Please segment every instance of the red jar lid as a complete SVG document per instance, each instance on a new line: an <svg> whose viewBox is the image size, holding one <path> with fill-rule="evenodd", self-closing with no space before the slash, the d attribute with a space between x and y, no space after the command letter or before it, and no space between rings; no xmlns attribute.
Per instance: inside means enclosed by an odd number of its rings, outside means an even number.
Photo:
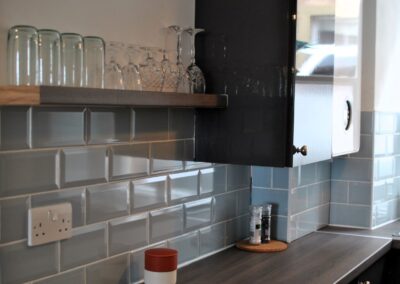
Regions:
<svg viewBox="0 0 400 284"><path fill-rule="evenodd" d="M147 271L158 272L168 272L173 271L177 269L178 259L178 253L175 249L161 248L156 248L154 249L150 249L145 251L145 268Z"/></svg>

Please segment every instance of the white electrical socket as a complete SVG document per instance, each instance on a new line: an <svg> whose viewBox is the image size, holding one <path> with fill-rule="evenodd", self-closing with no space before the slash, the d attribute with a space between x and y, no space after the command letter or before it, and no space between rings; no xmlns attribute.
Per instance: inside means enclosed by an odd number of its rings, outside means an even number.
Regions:
<svg viewBox="0 0 400 284"><path fill-rule="evenodd" d="M70 203L63 203L54 205L32 208L28 212L28 246L33 246L47 243L59 240L70 238L72 234L72 207Z"/></svg>

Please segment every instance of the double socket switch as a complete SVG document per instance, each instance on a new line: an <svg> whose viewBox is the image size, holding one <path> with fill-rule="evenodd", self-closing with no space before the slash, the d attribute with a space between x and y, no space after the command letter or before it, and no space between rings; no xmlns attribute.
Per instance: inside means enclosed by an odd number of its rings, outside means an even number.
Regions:
<svg viewBox="0 0 400 284"><path fill-rule="evenodd" d="M70 203L63 203L54 205L32 208L28 212L28 246L33 246L70 238L72 233L72 207Z"/></svg>

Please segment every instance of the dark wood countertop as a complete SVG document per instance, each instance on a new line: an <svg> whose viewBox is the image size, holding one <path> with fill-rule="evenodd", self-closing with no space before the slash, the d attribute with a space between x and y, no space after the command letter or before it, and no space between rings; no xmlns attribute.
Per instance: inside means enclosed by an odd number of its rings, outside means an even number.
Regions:
<svg viewBox="0 0 400 284"><path fill-rule="evenodd" d="M270 254L249 253L233 248L229 249L180 269L178 273L178 283L203 284L227 284L244 283L249 284L266 283L271 284L286 283L306 284L316 283L320 284L337 283L347 283L390 250L392 240L388 238L363 237L350 235L320 232L315 232L290 244L289 249L283 252Z"/></svg>

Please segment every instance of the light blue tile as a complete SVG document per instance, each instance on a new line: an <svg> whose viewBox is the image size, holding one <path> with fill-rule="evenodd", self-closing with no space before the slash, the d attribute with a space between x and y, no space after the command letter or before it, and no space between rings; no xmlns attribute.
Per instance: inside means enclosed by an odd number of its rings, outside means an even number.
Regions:
<svg viewBox="0 0 400 284"><path fill-rule="evenodd" d="M83 225L85 221L84 218L85 207L86 209L85 200L86 197L84 188L80 188L76 189L73 189L65 191L57 191L45 194L35 195L31 197L31 207L37 207L56 204L61 203L69 202L72 206L72 226L75 227Z"/></svg>
<svg viewBox="0 0 400 284"><path fill-rule="evenodd" d="M341 158L337 158L333 160L332 173L332 179L335 180L363 181L371 182L373 178L372 173L373 165L372 160L368 159L357 159L353 158L347 159Z"/></svg>
<svg viewBox="0 0 400 284"><path fill-rule="evenodd" d="M150 212L150 238L151 242L156 242L179 235L183 232L184 220L183 212L183 208L182 204L177 206L171 207L155 211Z"/></svg>
<svg viewBox="0 0 400 284"><path fill-rule="evenodd" d="M316 163L316 176L317 182L328 181L330 180L331 176L331 161L322 161L324 162L320 162Z"/></svg>
<svg viewBox="0 0 400 284"><path fill-rule="evenodd" d="M395 173L396 177L400 176L400 156L396 156L395 159Z"/></svg>
<svg viewBox="0 0 400 284"><path fill-rule="evenodd" d="M0 201L0 223L1 227L0 234L0 243L5 243L22 239L27 238L27 213L29 205L29 201L28 197L18 198L8 199Z"/></svg>
<svg viewBox="0 0 400 284"><path fill-rule="evenodd" d="M272 214L277 215L288 216L288 190L276 190L262 189L254 188L252 194L252 203L255 205L261 205L267 203L272 204Z"/></svg>
<svg viewBox="0 0 400 284"><path fill-rule="evenodd" d="M386 154L387 144L387 135L386 135L380 134L382 135L377 135L373 136L373 140L374 148L373 147L374 155L375 157L380 156L382 156Z"/></svg>
<svg viewBox="0 0 400 284"><path fill-rule="evenodd" d="M126 142L130 141L131 119L130 115L132 111L128 108L88 108L88 144L99 144L121 142Z"/></svg>
<svg viewBox="0 0 400 284"><path fill-rule="evenodd" d="M349 203L354 204L372 205L372 199L371 201L372 195L372 185L371 183L351 182L349 184Z"/></svg>
<svg viewBox="0 0 400 284"><path fill-rule="evenodd" d="M388 200L395 199L400 197L397 189L396 180L394 179L388 179L385 181L386 185L386 192L387 198ZM372 185L371 186L372 188Z"/></svg>
<svg viewBox="0 0 400 284"><path fill-rule="evenodd" d="M150 170L149 167L150 164L149 159L149 144L134 144L132 145L126 145L114 146L110 148L109 162L110 164L110 176L111 180L125 179L127 178L140 177L148 175Z"/></svg>
<svg viewBox="0 0 400 284"><path fill-rule="evenodd" d="M251 192L249 189L245 189L237 192L237 215L239 216L245 214L247 214L249 211L249 207L251 203Z"/></svg>
<svg viewBox="0 0 400 284"><path fill-rule="evenodd" d="M169 139L175 139L194 138L194 120L195 114L193 109L185 109L169 109Z"/></svg>
<svg viewBox="0 0 400 284"><path fill-rule="evenodd" d="M290 199L291 197L290 206L291 206L290 210L291 214L295 214L305 210L308 208L308 204L307 191L308 191L307 187L304 187L300 188L292 189L291 192Z"/></svg>
<svg viewBox="0 0 400 284"><path fill-rule="evenodd" d="M4 153L0 154L0 196L12 196L21 194L32 193L57 189L57 175L56 171L57 165L57 156L58 152L55 149L50 151L27 152L9 153Z"/></svg>
<svg viewBox="0 0 400 284"><path fill-rule="evenodd" d="M166 184L167 180L167 176L158 176L160 177L155 177L137 180L133 181L132 187L131 202L131 207L132 211L137 212L156 208L167 205L167 186Z"/></svg>
<svg viewBox="0 0 400 284"><path fill-rule="evenodd" d="M29 107L3 107L0 112L0 148L3 150L22 149L29 148L29 132L28 128L29 120Z"/></svg>
<svg viewBox="0 0 400 284"><path fill-rule="evenodd" d="M133 139L137 141L149 141L168 140L168 109L136 109L132 111L132 118L134 123L133 130Z"/></svg>
<svg viewBox="0 0 400 284"><path fill-rule="evenodd" d="M60 146L81 145L85 145L85 109L82 107L36 107L32 109L32 147L55 147Z"/></svg>
<svg viewBox="0 0 400 284"><path fill-rule="evenodd" d="M272 216L271 221L271 239L285 241L285 242L288 241L287 230L287 217L277 216Z"/></svg>
<svg viewBox="0 0 400 284"><path fill-rule="evenodd" d="M360 138L360 149L357 153L351 154L352 157L371 158L374 156L374 136L372 135L361 135Z"/></svg>
<svg viewBox="0 0 400 284"><path fill-rule="evenodd" d="M212 213L212 205L213 199L211 198L204 199L184 204L185 212L185 229L188 230L193 230L193 229L208 225L211 223Z"/></svg>
<svg viewBox="0 0 400 284"><path fill-rule="evenodd" d="M109 226L109 246L110 254L113 255L127 251L139 248L147 245L147 224L148 214L146 213L144 214L134 215L110 221Z"/></svg>
<svg viewBox="0 0 400 284"><path fill-rule="evenodd" d="M311 208L326 204L330 202L330 190L331 190L329 181L325 181L325 182L320 183L309 186L308 187L308 208Z"/></svg>
<svg viewBox="0 0 400 284"><path fill-rule="evenodd" d="M374 176L375 180L378 180L395 177L396 166L396 162L395 157L382 157L378 158L374 158Z"/></svg>
<svg viewBox="0 0 400 284"><path fill-rule="evenodd" d="M227 245L233 244L237 241L242 240L248 237L249 235L249 222L250 218L249 215L244 215L239 217L232 220L229 220L226 224L226 232L227 234L226 239Z"/></svg>
<svg viewBox="0 0 400 284"><path fill-rule="evenodd" d="M399 200L391 200L386 202L375 205L374 205L373 209L374 211L373 213L375 224L373 225L378 226L387 222L395 220L399 218L399 209L398 211Z"/></svg>
<svg viewBox="0 0 400 284"><path fill-rule="evenodd" d="M0 247L0 283L4 284L17 283L21 283L57 273L57 261L58 255L57 248L57 244L55 243L32 247L27 247L26 243L18 243L18 244Z"/></svg>
<svg viewBox="0 0 400 284"><path fill-rule="evenodd" d="M385 181L378 181L380 182L375 182L373 185L373 200L374 204L385 202L387 200L386 183Z"/></svg>
<svg viewBox="0 0 400 284"><path fill-rule="evenodd" d="M251 168L252 174L252 178L253 186L257 187L270 188L272 187L272 168L266 167L252 166Z"/></svg>
<svg viewBox="0 0 400 284"><path fill-rule="evenodd" d="M185 146L184 141L173 141L169 142L151 143L151 163L152 167L151 171L154 172L172 171L181 170L183 167L183 162L185 159Z"/></svg>
<svg viewBox="0 0 400 284"><path fill-rule="evenodd" d="M206 194L210 193L215 194L222 193L226 191L226 167L224 166L218 166L212 168L204 169L200 170L200 194Z"/></svg>
<svg viewBox="0 0 400 284"><path fill-rule="evenodd" d="M250 168L249 166L229 165L227 167L227 187L228 191L238 189L249 188L250 186Z"/></svg>
<svg viewBox="0 0 400 284"><path fill-rule="evenodd" d="M199 236L197 231L187 234L181 236L168 241L168 247L174 249L178 250L178 260L179 264L192 260L198 257L199 255Z"/></svg>
<svg viewBox="0 0 400 284"><path fill-rule="evenodd" d="M234 191L233 193L229 193L216 196L214 198L215 201L213 209L214 211L214 222L218 222L236 217L236 212L237 205L236 198L236 194Z"/></svg>
<svg viewBox="0 0 400 284"><path fill-rule="evenodd" d="M304 236L321 228L329 224L329 206L327 203L326 205L314 208L301 213L290 218L289 226L290 238L289 236L290 241L293 241Z"/></svg>
<svg viewBox="0 0 400 284"><path fill-rule="evenodd" d="M400 154L400 135L398 134L392 136L393 138L393 145L394 151L393 149L393 154L397 154L396 155ZM400 124L399 125L400 127Z"/></svg>
<svg viewBox="0 0 400 284"><path fill-rule="evenodd" d="M370 206L357 205L353 205L339 204L331 203L330 222L331 225L339 225L359 227L363 227L367 228L371 226L370 220L371 210Z"/></svg>
<svg viewBox="0 0 400 284"><path fill-rule="evenodd" d="M61 187L67 187L85 185L96 183L106 182L106 177L108 173L106 171L106 150L105 146L100 148L74 148L64 149L61 153Z"/></svg>
<svg viewBox="0 0 400 284"><path fill-rule="evenodd" d="M287 168L273 168L273 188L288 189L289 187L289 169Z"/></svg>
<svg viewBox="0 0 400 284"><path fill-rule="evenodd" d="M398 114L394 113L375 112L375 133L395 133L397 129L397 115Z"/></svg>
<svg viewBox="0 0 400 284"><path fill-rule="evenodd" d="M109 284L113 283L118 284L129 284L129 270L128 255L124 254L113 258L90 265L86 269L86 274L87 284Z"/></svg>
<svg viewBox="0 0 400 284"><path fill-rule="evenodd" d="M332 180L331 183L331 202L338 203L348 203L348 182L346 181L340 181Z"/></svg>
<svg viewBox="0 0 400 284"><path fill-rule="evenodd" d="M100 259L105 258L107 254L106 249L106 224L101 223L87 226L73 229L73 234L72 238L60 242L61 262L61 269L62 271L88 263Z"/></svg>
<svg viewBox="0 0 400 284"><path fill-rule="evenodd" d="M200 230L200 254L202 255L223 248L225 245L225 223L219 223L221 224L214 225Z"/></svg>
<svg viewBox="0 0 400 284"><path fill-rule="evenodd" d="M85 282L85 277L84 270L85 269L82 268L78 269L63 273L57 275L37 282L34 282L34 284L84 284Z"/></svg>
<svg viewBox="0 0 400 284"><path fill-rule="evenodd" d="M96 186L89 187L87 190L86 206L87 210L87 223L93 223L117 217L123 216L129 214L129 205L128 201L129 187L129 182L123 182L119 183L115 183Z"/></svg>
<svg viewBox="0 0 400 284"><path fill-rule="evenodd" d="M174 174L169 175L169 197L172 202L183 201L194 198L198 196L198 179L199 171L191 171L189 172L185 172Z"/></svg>
<svg viewBox="0 0 400 284"><path fill-rule="evenodd" d="M362 111L361 114L361 134L373 134L374 132L374 113L372 112L366 112Z"/></svg>
<svg viewBox="0 0 400 284"><path fill-rule="evenodd" d="M300 186L312 184L316 182L317 182L316 171L317 164L313 163L315 164L311 164L305 165L300 167Z"/></svg>

